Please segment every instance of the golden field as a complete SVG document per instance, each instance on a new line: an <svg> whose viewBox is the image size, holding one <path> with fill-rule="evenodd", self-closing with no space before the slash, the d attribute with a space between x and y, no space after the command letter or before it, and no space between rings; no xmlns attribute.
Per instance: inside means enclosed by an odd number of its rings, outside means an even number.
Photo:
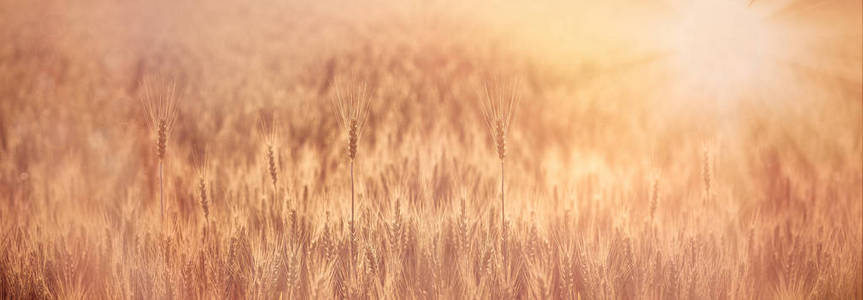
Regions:
<svg viewBox="0 0 863 300"><path fill-rule="evenodd" d="M119 299L342 299L863 299L863 11L861 1L531 1L221 1L0 0L0 298ZM507 134L494 133L503 122L484 123L486 97L514 91L519 99ZM169 129L148 118L149 91L163 92L174 86L177 118ZM366 86L368 120L352 138L352 117L340 118L338 105ZM511 91L495 83L518 81ZM498 152L505 141L506 157Z"/></svg>

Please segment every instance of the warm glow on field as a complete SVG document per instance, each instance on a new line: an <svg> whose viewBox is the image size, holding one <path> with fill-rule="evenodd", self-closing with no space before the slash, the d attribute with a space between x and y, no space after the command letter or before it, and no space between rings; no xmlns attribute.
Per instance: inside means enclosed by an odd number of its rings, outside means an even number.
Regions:
<svg viewBox="0 0 863 300"><path fill-rule="evenodd" d="M863 299L863 0L368 0L76 0L0 0L0 299L806 299Z"/></svg>

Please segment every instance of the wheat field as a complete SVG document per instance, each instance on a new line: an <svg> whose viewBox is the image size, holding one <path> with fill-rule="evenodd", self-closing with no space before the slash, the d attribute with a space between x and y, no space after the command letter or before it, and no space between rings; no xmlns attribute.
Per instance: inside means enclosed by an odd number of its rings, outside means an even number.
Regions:
<svg viewBox="0 0 863 300"><path fill-rule="evenodd" d="M0 0L0 299L840 299L863 299L863 11L860 0L522 1L375 1Z"/></svg>

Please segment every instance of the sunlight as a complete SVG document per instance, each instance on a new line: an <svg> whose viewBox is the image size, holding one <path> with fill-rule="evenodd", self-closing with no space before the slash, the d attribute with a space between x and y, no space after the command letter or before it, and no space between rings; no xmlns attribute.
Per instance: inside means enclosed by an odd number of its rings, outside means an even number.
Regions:
<svg viewBox="0 0 863 300"><path fill-rule="evenodd" d="M748 88L769 76L773 56L777 50L774 44L774 32L764 17L745 1L704 0L688 2L679 7L677 18L672 18L667 39L671 54L672 67L686 92L699 91L718 100L729 100L738 96Z"/></svg>

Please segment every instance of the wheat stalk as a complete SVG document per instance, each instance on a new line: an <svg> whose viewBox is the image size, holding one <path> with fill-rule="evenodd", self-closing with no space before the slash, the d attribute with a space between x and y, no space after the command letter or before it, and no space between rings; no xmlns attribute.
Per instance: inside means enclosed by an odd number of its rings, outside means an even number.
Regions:
<svg viewBox="0 0 863 300"><path fill-rule="evenodd" d="M485 85L484 89L485 93L485 101L482 102L482 111L483 118L496 147L500 164L500 168L501 214L501 225L505 224L505 187L504 183L505 167L504 163L506 155L506 138L520 100L518 93L519 83L516 79L511 81L502 83L498 82L493 82ZM502 251L505 246L506 234L505 227L502 227Z"/></svg>
<svg viewBox="0 0 863 300"><path fill-rule="evenodd" d="M704 199L705 203L711 199L711 195L712 179L713 178L710 166L711 156L709 150L704 149L702 157L702 174L704 185Z"/></svg>
<svg viewBox="0 0 863 300"><path fill-rule="evenodd" d="M207 153L206 148L202 146L203 147L197 147L193 155L193 165L195 174L198 180L197 191L199 195L201 205L205 218L205 224L208 224L209 214L209 207L206 181L209 173L209 157Z"/></svg>
<svg viewBox="0 0 863 300"><path fill-rule="evenodd" d="M259 117L258 126L259 131L264 141L264 145L267 162L267 170L270 177L273 190L273 200L275 201L277 195L278 169L276 161L278 140L280 128L278 119L274 112L262 112Z"/></svg>
<svg viewBox="0 0 863 300"><path fill-rule="evenodd" d="M177 107L178 97L176 93L176 86L173 81L167 82L162 81L156 82L150 79L144 79L142 85L144 89L143 94L139 99L143 106L149 121L150 127L156 134L156 152L159 162L160 208L160 218L164 220L164 187L163 183L164 171L164 163L166 156L167 142L174 127L178 111Z"/></svg>
<svg viewBox="0 0 863 300"><path fill-rule="evenodd" d="M650 219L654 221L655 214L658 207L659 193L659 185L658 178L654 178L653 181L651 189L651 197L649 211L650 209Z"/></svg>
<svg viewBox="0 0 863 300"><path fill-rule="evenodd" d="M347 153L350 160L351 192L351 215L350 228L351 240L350 254L352 258L354 251L353 247L355 235L354 232L354 206L355 201L354 170L354 164L357 156L358 144L366 125L370 111L370 98L367 92L367 86L363 83L344 93L339 86L336 91L336 98L332 104L334 112L338 117L341 125L348 133L348 142Z"/></svg>

